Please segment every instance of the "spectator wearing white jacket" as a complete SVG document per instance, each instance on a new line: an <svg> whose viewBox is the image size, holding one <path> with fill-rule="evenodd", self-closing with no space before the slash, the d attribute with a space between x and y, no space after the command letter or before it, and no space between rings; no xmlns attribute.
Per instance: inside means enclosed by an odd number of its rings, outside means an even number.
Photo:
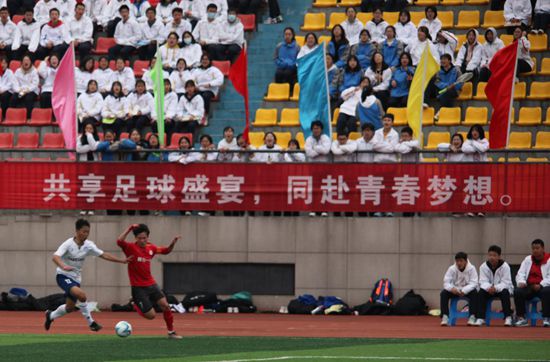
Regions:
<svg viewBox="0 0 550 362"><path fill-rule="evenodd" d="M220 25L221 31L219 38L218 53L218 60L222 61L227 60L233 63L239 55L244 42L244 29L243 25L237 16L236 9L230 9L227 16L227 19L222 21Z"/></svg>
<svg viewBox="0 0 550 362"><path fill-rule="evenodd" d="M530 0L506 0L504 7L504 11L505 27L511 27L520 26L524 29L529 25L531 21L532 9L532 5Z"/></svg>
<svg viewBox="0 0 550 362"><path fill-rule="evenodd" d="M178 6L177 2L173 0L161 0L158 4L156 8L157 13L160 19L164 25L165 25L172 21L173 19L172 15L172 11Z"/></svg>
<svg viewBox="0 0 550 362"><path fill-rule="evenodd" d="M359 43L359 37L360 33L365 27L356 17L357 13L354 7L347 7L346 10L347 19L340 24L344 30L347 38L349 41L349 45L352 46Z"/></svg>
<svg viewBox="0 0 550 362"><path fill-rule="evenodd" d="M228 0L202 0L199 6L199 11L203 20L207 20L208 16L208 5L213 4L216 6L216 19L222 20L226 18L228 13Z"/></svg>
<svg viewBox="0 0 550 362"><path fill-rule="evenodd" d="M207 53L212 54L211 58L215 59L219 58L220 48L219 50L220 39L222 32L221 21L216 18L217 6L212 3L208 5L207 12L207 19L199 21L193 30L192 34L195 39L203 48Z"/></svg>
<svg viewBox="0 0 550 362"><path fill-rule="evenodd" d="M188 31L192 31L192 27L189 21L183 18L183 12L181 8L175 7L172 11L172 20L164 26L164 34L167 38L170 33L175 32L178 36L178 38L182 38L184 32Z"/></svg>
<svg viewBox="0 0 550 362"><path fill-rule="evenodd" d="M469 261L466 252L458 252L455 256L455 263L449 267L445 274L443 284L444 288L441 292L440 296L442 321L441 322L442 327L448 325L449 307L449 300L455 298L464 298L468 299L469 313L468 325L476 325L476 320L478 300L478 276L475 267Z"/></svg>
<svg viewBox="0 0 550 362"><path fill-rule="evenodd" d="M71 40L68 27L59 19L59 10L54 8L50 10L50 20L47 24L43 25L41 30L39 44L36 54L37 59L43 59L47 56L55 53L62 57L67 49Z"/></svg>
<svg viewBox="0 0 550 362"><path fill-rule="evenodd" d="M109 55L109 59L113 60L118 57L121 57L126 60L129 60L130 56L138 47L143 36L142 34L141 27L136 20L130 17L130 12L128 6L122 5L119 10L121 19L116 26L114 36L116 44L108 50Z"/></svg>
<svg viewBox="0 0 550 362"><path fill-rule="evenodd" d="M437 35L435 46L437 49L437 54L434 54L435 56L440 58L444 54L449 54L451 57L451 61L455 62L454 61L454 56L455 50L457 46L458 40L454 34L448 31L440 30Z"/></svg>
<svg viewBox="0 0 550 362"><path fill-rule="evenodd" d="M42 82L40 93L40 108L52 108L51 99L53 88L53 84L57 73L57 69L60 61L57 55L53 54L52 56L46 58L45 60L41 62L37 70L40 78Z"/></svg>
<svg viewBox="0 0 550 362"><path fill-rule="evenodd" d="M129 133L132 129L136 129L141 133L145 127L150 125L151 119L151 113L154 106L154 100L152 95L146 91L146 86L144 81L140 79L136 81L135 91L127 97L128 107L128 119L126 122L126 129Z"/></svg>
<svg viewBox="0 0 550 362"><path fill-rule="evenodd" d="M396 30L396 39L402 42L405 47L410 44L416 41L417 37L417 28L411 20L410 13L408 10L402 10L399 14L398 22L394 25Z"/></svg>
<svg viewBox="0 0 550 362"><path fill-rule="evenodd" d="M77 99L77 117L79 121L79 129L80 131L85 123L90 123L97 124L101 119L101 113L103 106L103 98L98 91L98 85L96 81L92 79L88 82L86 91L80 95Z"/></svg>
<svg viewBox="0 0 550 362"><path fill-rule="evenodd" d="M365 27L369 32L373 44L378 44L382 43L385 39L385 32L386 28L389 24L385 21L384 21L382 17L383 13L381 9L375 9L373 12L373 18L366 23Z"/></svg>
<svg viewBox="0 0 550 362"><path fill-rule="evenodd" d="M254 157L254 161L257 162L266 163L281 162L283 159L282 152L281 154L282 149L277 143L276 135L272 132L266 132L264 136L264 144L259 147L258 150L263 151L274 151L272 152L263 152L255 153Z"/></svg>
<svg viewBox="0 0 550 362"><path fill-rule="evenodd" d="M176 94L172 90L170 80L164 77L164 123L165 131L168 136L169 141L173 132L175 119L177 114L178 98ZM151 126L154 133L158 133L158 127L157 120L156 107L153 107L151 114L152 120L152 124Z"/></svg>
<svg viewBox="0 0 550 362"><path fill-rule="evenodd" d="M141 24L142 32L142 44L138 49L140 60L149 60L154 57L158 45L163 43L166 39L164 32L164 25L161 20L156 17L156 11L154 7L149 7L146 11L146 20Z"/></svg>
<svg viewBox="0 0 550 362"><path fill-rule="evenodd" d="M33 51L35 51L39 41L40 33L40 25L34 18L34 14L33 9L26 9L24 17L17 25L18 31L19 29L20 39L19 46L14 56L17 59L21 59L24 54L31 51L31 42L33 46Z"/></svg>
<svg viewBox="0 0 550 362"><path fill-rule="evenodd" d="M76 150L78 155L79 161L95 161L99 160L98 154L95 152L100 141L94 122L86 122L83 127L83 131L81 135L78 136L77 141Z"/></svg>
<svg viewBox="0 0 550 362"><path fill-rule="evenodd" d="M288 141L287 151L301 151L299 152L290 152L284 153L284 154L283 158L284 162L305 162L306 158L304 152L300 150L300 146L299 142L295 139L292 139Z"/></svg>
<svg viewBox="0 0 550 362"><path fill-rule="evenodd" d="M153 69L156 62L156 57L153 57L150 62L150 64L149 68L145 69L145 70L141 78L145 82L147 91L153 94L154 94L153 87L154 89L154 84L151 75L152 69ZM169 79L170 74L167 71L163 70L163 79L165 80Z"/></svg>
<svg viewBox="0 0 550 362"><path fill-rule="evenodd" d="M186 93L179 99L178 108L178 112L176 115L175 132L180 133L189 133L195 135L195 131L205 114L204 100L198 92L194 80L188 80L185 85Z"/></svg>
<svg viewBox="0 0 550 362"><path fill-rule="evenodd" d="M183 9L184 18L190 22L194 27L199 20L200 20L203 15L203 0L180 0L179 7Z"/></svg>
<svg viewBox="0 0 550 362"><path fill-rule="evenodd" d="M436 39L437 34L441 30L442 26L442 22L437 18L437 8L434 6L427 6L425 9L425 17L419 22L418 27L424 26L428 28L430 34L431 40Z"/></svg>
<svg viewBox="0 0 550 362"><path fill-rule="evenodd" d="M151 7L150 3L146 0L133 0L131 8L130 6L130 10L132 14L135 19L140 25L145 23L147 20L146 14L147 10Z"/></svg>
<svg viewBox="0 0 550 362"><path fill-rule="evenodd" d="M111 84L116 81L120 82L122 84L123 90L124 95L128 95L129 93L134 91L135 87L135 82L136 82L134 73L131 68L126 66L124 58L116 58L116 69L111 75L110 80Z"/></svg>
<svg viewBox="0 0 550 362"><path fill-rule="evenodd" d="M501 301L503 313L505 317L505 326L512 326L512 313L510 299L513 292L513 287L510 266L505 261L501 259L501 248L496 245L491 245L488 250L487 261L480 266L479 271L479 284L480 288L479 293L478 319L476 325L481 326L485 324L487 305L490 300L498 298Z"/></svg>
<svg viewBox="0 0 550 362"><path fill-rule="evenodd" d="M187 67L185 59L181 58L177 62L176 66L176 70L174 70L169 76L170 82L171 80L172 87L176 93L180 98L187 91L185 89L187 81L193 80L193 76L191 72Z"/></svg>
<svg viewBox="0 0 550 362"><path fill-rule="evenodd" d="M401 162L408 163L415 163L419 161L419 154L416 152L420 150L420 145L418 140L413 138L413 131L411 127L406 126L401 129L401 135L399 143L395 147L395 152L401 154Z"/></svg>
<svg viewBox="0 0 550 362"><path fill-rule="evenodd" d="M18 42L20 42L20 37L21 37L19 30L15 23L12 22L9 17L9 13L7 7L0 7L0 51L6 52L8 59L12 59L14 54L13 53L13 46L16 38L19 39Z"/></svg>
<svg viewBox="0 0 550 362"><path fill-rule="evenodd" d="M170 71L176 68L176 64L178 59L182 58L181 54L181 50L178 43L179 37L177 33L173 32L168 35L167 42L159 48L163 64L162 65L164 70Z"/></svg>
<svg viewBox="0 0 550 362"><path fill-rule="evenodd" d="M50 18L49 13L51 9L58 7L58 2L55 0L39 0L36 4L34 8L34 16L36 20L40 26L48 22Z"/></svg>
<svg viewBox="0 0 550 362"><path fill-rule="evenodd" d="M216 149L211 136L207 134L200 135L200 151L215 151ZM201 152L198 161L203 162L212 162L217 160L218 156L218 152Z"/></svg>
<svg viewBox="0 0 550 362"><path fill-rule="evenodd" d="M168 162L177 162L183 164L188 164L197 161L200 154L193 152L189 152L193 150L190 139L186 136L182 136L178 142L178 151L172 152L168 155Z"/></svg>
<svg viewBox="0 0 550 362"><path fill-rule="evenodd" d="M390 83L392 76L392 69L385 63L383 54L377 51L372 56L371 64L365 72L365 76L369 79L373 90L373 94L380 100L384 109L387 109L388 102L390 94L389 87L390 89Z"/></svg>
<svg viewBox="0 0 550 362"><path fill-rule="evenodd" d="M0 103L2 111L2 115L5 117L11 99L13 95L14 89L15 78L13 73L8 66L8 62L6 58L0 55Z"/></svg>
<svg viewBox="0 0 550 362"><path fill-rule="evenodd" d="M491 73L489 69L489 65L495 53L504 47L504 44L502 40L498 38L498 34L495 28L490 27L486 30L484 35L486 42L482 46L483 51L480 72L479 80L483 82L487 82L489 80Z"/></svg>
<svg viewBox="0 0 550 362"><path fill-rule="evenodd" d="M96 24L101 24L102 16L103 16L103 12L107 7L109 2L106 0L87 0L86 3L86 15L91 18L93 23Z"/></svg>
<svg viewBox="0 0 550 362"><path fill-rule="evenodd" d="M472 73L476 76L478 76L483 56L483 46L477 41L478 33L476 29L470 29L467 33L466 40L462 46L461 46L456 59L453 66L459 67L462 73L468 72Z"/></svg>
<svg viewBox="0 0 550 362"><path fill-rule="evenodd" d="M13 93L10 102L10 107L21 108L23 105L27 110L27 118L30 119L33 106L39 91L39 76L37 71L33 65L30 56L26 55L22 58L21 67L16 70L14 75L13 88L12 87Z"/></svg>
<svg viewBox="0 0 550 362"><path fill-rule="evenodd" d="M68 28L71 39L74 43L75 49L79 54L80 59L86 58L90 53L92 49L93 35L93 22L89 17L85 15L85 5L79 2L75 7L75 12L73 17L68 20Z"/></svg>
<svg viewBox="0 0 550 362"><path fill-rule="evenodd" d="M219 88L223 85L224 77L220 70L212 65L212 62L207 54L203 54L201 58L201 66L193 70L192 74L195 80L200 93L204 100L205 104L205 110L207 114L209 113L211 100L218 94Z"/></svg>
<svg viewBox="0 0 550 362"><path fill-rule="evenodd" d="M110 0L102 11L101 19L97 22L104 28L106 32L108 37L113 37L115 32L116 27L118 23L121 19L120 14L120 9L123 5L127 6L129 10L132 5L131 0ZM132 16L132 14L129 15Z"/></svg>
<svg viewBox="0 0 550 362"><path fill-rule="evenodd" d="M355 157L355 153L357 149L357 143L353 140L349 139L349 132L346 130L342 130L338 132L337 139L333 141L331 146L331 150L333 157L334 162L353 162Z"/></svg>
<svg viewBox="0 0 550 362"><path fill-rule="evenodd" d="M370 123L364 123L361 127L362 137L356 141L357 147L357 151L374 151L374 137L375 131L374 126ZM358 152L357 157L357 162L366 163L373 163L374 159L374 153L364 153Z"/></svg>
<svg viewBox="0 0 550 362"><path fill-rule="evenodd" d="M341 104L337 121L337 131L339 132L345 130L348 132L353 132L357 130L357 106L361 101L361 97L364 89L370 82L368 78L363 77L359 86L347 88L341 94L341 98L345 101Z"/></svg>
<svg viewBox="0 0 550 362"><path fill-rule="evenodd" d="M305 34L305 40L304 44L300 49L299 54L298 52L297 59L298 59L306 55L315 50L318 46L318 40L316 35L312 32Z"/></svg>
<svg viewBox="0 0 550 362"><path fill-rule="evenodd" d="M485 138L484 131L481 125L475 123L470 129L467 135L467 139L462 146L462 151L464 154L464 162L487 162L487 155L486 153L489 148L489 141Z"/></svg>
<svg viewBox="0 0 550 362"><path fill-rule="evenodd" d="M128 102L122 90L122 84L118 81L114 81L111 88L111 92L105 99L103 105L101 114L102 118L102 127L104 131L108 129L112 130L115 133L117 141L118 140L123 129L128 113Z"/></svg>
<svg viewBox="0 0 550 362"><path fill-rule="evenodd" d="M305 150L308 162L327 162L329 159L329 155L331 148L331 141L329 137L325 134L323 134L323 125L321 121L313 121L311 124L311 135L306 139L305 146Z"/></svg>
<svg viewBox="0 0 550 362"><path fill-rule="evenodd" d="M202 47L198 44L196 42L191 32L186 30L183 35L183 40L180 52L180 56L184 59L189 68L196 68L200 66L201 57L203 52L202 51Z"/></svg>
<svg viewBox="0 0 550 362"><path fill-rule="evenodd" d="M550 23L550 0L537 0L535 5L534 14L534 19L532 28L533 28L532 32L539 34L544 34Z"/></svg>
<svg viewBox="0 0 550 362"><path fill-rule="evenodd" d="M422 26L417 29L417 39L406 47L405 51L410 53L413 63L415 67L417 66L419 61L426 46L430 46L430 50L432 55L438 64L440 63L440 57L437 56L438 52L437 48L432 42L428 27Z"/></svg>
<svg viewBox="0 0 550 362"><path fill-rule="evenodd" d="M75 78L77 94L81 94L86 91L87 83L93 78L94 66L94 59L90 57L91 58L85 58L81 60L79 67L75 67Z"/></svg>
<svg viewBox="0 0 550 362"><path fill-rule="evenodd" d="M527 301L535 297L539 297L542 302L543 327L550 327L550 253L546 253L544 247L544 242L540 239L535 239L531 244L531 255L527 256L522 262L516 276L516 287L514 290L514 299L516 310L517 319L515 326L523 327L529 325L525 318L525 305Z"/></svg>
<svg viewBox="0 0 550 362"><path fill-rule="evenodd" d="M374 156L374 162L379 163L384 163L397 162L397 158L395 154L395 147L399 141L399 135L393 127L394 118L394 114L385 114L382 119L382 123L383 127L377 130L374 135L374 146L373 148L376 153Z"/></svg>
<svg viewBox="0 0 550 362"><path fill-rule="evenodd" d="M226 126L223 131L223 139L218 142L218 146L217 148L219 152L218 155L218 160L223 162L232 161L233 157L234 157L234 153L228 152L226 151L232 151L239 150L239 146L238 146L236 138L234 136L234 130L231 126Z"/></svg>
<svg viewBox="0 0 550 362"><path fill-rule="evenodd" d="M105 96L106 94L110 92L112 83L113 71L109 66L109 59L105 56L101 56L98 63L99 67L93 71L92 75L92 79L94 79L98 84L98 89L101 94Z"/></svg>
<svg viewBox="0 0 550 362"><path fill-rule="evenodd" d="M464 142L463 136L459 133L454 133L451 138L451 143L441 143L437 145L438 152L445 152L445 162L464 162L465 155L462 151L462 146Z"/></svg>
<svg viewBox="0 0 550 362"><path fill-rule="evenodd" d="M513 38L519 42L519 51L517 67L516 72L516 77L522 73L527 73L533 70L534 64L531 58L530 53L530 43L526 36L526 33L519 27L515 27L513 34Z"/></svg>

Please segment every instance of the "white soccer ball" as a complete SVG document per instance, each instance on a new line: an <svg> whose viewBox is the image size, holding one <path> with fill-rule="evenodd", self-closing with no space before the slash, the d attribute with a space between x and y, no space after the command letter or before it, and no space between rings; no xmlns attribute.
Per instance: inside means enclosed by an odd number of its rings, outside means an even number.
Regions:
<svg viewBox="0 0 550 362"><path fill-rule="evenodd" d="M132 331L132 326L127 322L125 321L121 321L116 324L115 329L116 334L120 337L127 337L131 335Z"/></svg>

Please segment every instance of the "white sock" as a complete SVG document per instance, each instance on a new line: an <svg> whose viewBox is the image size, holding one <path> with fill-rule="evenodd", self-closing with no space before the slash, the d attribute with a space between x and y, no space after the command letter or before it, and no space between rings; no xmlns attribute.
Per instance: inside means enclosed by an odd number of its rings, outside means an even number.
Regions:
<svg viewBox="0 0 550 362"><path fill-rule="evenodd" d="M66 305L64 304L60 306L55 310L56 311L51 312L50 317L51 320L53 320L61 317L67 314L66 307Z"/></svg>
<svg viewBox="0 0 550 362"><path fill-rule="evenodd" d="M91 313L86 302L85 302L78 304L78 308L79 308L81 313L87 321L89 326L90 325L94 322L94 320L91 315Z"/></svg>

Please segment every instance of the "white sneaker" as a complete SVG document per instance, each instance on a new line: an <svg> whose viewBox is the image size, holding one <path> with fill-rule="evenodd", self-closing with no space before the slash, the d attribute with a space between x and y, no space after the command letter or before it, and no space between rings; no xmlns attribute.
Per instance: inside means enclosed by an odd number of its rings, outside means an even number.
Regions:
<svg viewBox="0 0 550 362"><path fill-rule="evenodd" d="M470 326L475 326L476 324L476 317L473 315L471 315L468 320L467 325Z"/></svg>
<svg viewBox="0 0 550 362"><path fill-rule="evenodd" d="M326 212L322 212L321 215L321 217L328 217L328 213Z"/></svg>
<svg viewBox="0 0 550 362"><path fill-rule="evenodd" d="M440 325L443 326L448 326L449 322L449 319L447 315L443 315L441 321Z"/></svg>
<svg viewBox="0 0 550 362"><path fill-rule="evenodd" d="M206 212L198 212L198 216L205 217L205 216L209 216L210 214Z"/></svg>
<svg viewBox="0 0 550 362"><path fill-rule="evenodd" d="M315 212L310 212L309 215L309 217L315 217L316 216Z"/></svg>
<svg viewBox="0 0 550 362"><path fill-rule="evenodd" d="M543 321L543 327L550 327L550 318L544 318Z"/></svg>
<svg viewBox="0 0 550 362"><path fill-rule="evenodd" d="M510 316L509 316L505 318L504 326L505 326L509 327L513 325L512 317Z"/></svg>
<svg viewBox="0 0 550 362"><path fill-rule="evenodd" d="M85 216L87 213L87 211L83 210L81 212L80 210L80 215L83 216Z"/></svg>
<svg viewBox="0 0 550 362"><path fill-rule="evenodd" d="M389 212L384 215L387 217L392 217L395 215L391 212Z"/></svg>
<svg viewBox="0 0 550 362"><path fill-rule="evenodd" d="M95 212L91 210L89 212L88 210L88 215L91 216L95 215Z"/></svg>
<svg viewBox="0 0 550 362"><path fill-rule="evenodd" d="M480 319L480 318L476 320L474 326L479 326L477 327L485 325L485 321L484 319Z"/></svg>
<svg viewBox="0 0 550 362"><path fill-rule="evenodd" d="M520 318L515 322L514 326L517 327L527 327L529 325L527 320L524 318Z"/></svg>
<svg viewBox="0 0 550 362"><path fill-rule="evenodd" d="M191 216L192 214L190 211L186 211L185 214L185 216Z"/></svg>

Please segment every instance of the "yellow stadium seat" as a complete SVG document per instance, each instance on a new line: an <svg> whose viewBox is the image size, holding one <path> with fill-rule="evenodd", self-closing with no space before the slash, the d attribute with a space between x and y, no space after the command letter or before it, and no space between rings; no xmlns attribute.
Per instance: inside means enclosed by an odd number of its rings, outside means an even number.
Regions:
<svg viewBox="0 0 550 362"><path fill-rule="evenodd" d="M462 5L464 2L464 0L441 0L440 2L442 6L458 5Z"/></svg>
<svg viewBox="0 0 550 362"><path fill-rule="evenodd" d="M491 10L487 10L484 14L484 18L482 27L487 28L491 27L500 28L504 27L504 14L502 10L493 11Z"/></svg>
<svg viewBox="0 0 550 362"><path fill-rule="evenodd" d="M314 7L322 8L329 7L336 7L337 5L337 1L335 0L315 0L315 1L313 4Z"/></svg>
<svg viewBox="0 0 550 362"><path fill-rule="evenodd" d="M526 160L526 162L540 163L544 163L548 162L548 158L544 157L528 157Z"/></svg>
<svg viewBox="0 0 550 362"><path fill-rule="evenodd" d="M418 26L418 24L424 17L425 19L425 15L424 11L412 11L411 13L410 11L411 18L411 22L417 26Z"/></svg>
<svg viewBox="0 0 550 362"><path fill-rule="evenodd" d="M303 132L298 132L295 137L295 138L298 142L300 146L300 150L301 149L303 150L305 146L305 140Z"/></svg>
<svg viewBox="0 0 550 362"><path fill-rule="evenodd" d="M331 36L325 35L321 36L318 39L319 44L320 44L324 42L329 43L331 39Z"/></svg>
<svg viewBox="0 0 550 362"><path fill-rule="evenodd" d="M536 135L536 140L535 144L534 149L550 149L550 132L543 131L539 131Z"/></svg>
<svg viewBox="0 0 550 362"><path fill-rule="evenodd" d="M532 82L531 85L529 94L526 99L533 100L545 100L550 98L550 82Z"/></svg>
<svg viewBox="0 0 550 362"><path fill-rule="evenodd" d="M436 149L438 144L443 143L449 143L450 141L450 133L448 132L437 132L433 131L428 134L428 140L425 149Z"/></svg>
<svg viewBox="0 0 550 362"><path fill-rule="evenodd" d="M304 25L300 28L304 31L316 31L325 29L326 21L326 17L325 13L306 13L304 17Z"/></svg>
<svg viewBox="0 0 550 362"><path fill-rule="evenodd" d="M500 38L503 42L505 46L506 46L510 45L513 41L513 35L507 34L504 34L500 35Z"/></svg>
<svg viewBox="0 0 550 362"><path fill-rule="evenodd" d="M281 117L280 119L279 126L284 127L295 127L300 126L299 117L299 109L297 108L284 108L281 113Z"/></svg>
<svg viewBox="0 0 550 362"><path fill-rule="evenodd" d="M487 98L485 94L485 88L487 83L485 82L479 82L476 91L476 95L473 96L472 99L477 100L487 100Z"/></svg>
<svg viewBox="0 0 550 362"><path fill-rule="evenodd" d="M468 100L472 99L473 95L473 86L471 82L466 82L468 83L464 83L461 91L459 95L458 100Z"/></svg>
<svg viewBox="0 0 550 362"><path fill-rule="evenodd" d="M465 0L465 4L468 5L484 5L489 4L489 0Z"/></svg>
<svg viewBox="0 0 550 362"><path fill-rule="evenodd" d="M330 12L329 22L329 26L328 24L327 29L331 30L334 26L340 24L347 19L346 14L347 13L341 12L332 12L331 14Z"/></svg>
<svg viewBox="0 0 550 362"><path fill-rule="evenodd" d="M286 83L270 83L268 87L268 91L267 96L263 98L266 101L285 101L289 99L290 84Z"/></svg>
<svg viewBox="0 0 550 362"><path fill-rule="evenodd" d="M295 38L296 43L301 47L302 46L305 44L305 36L296 35Z"/></svg>
<svg viewBox="0 0 550 362"><path fill-rule="evenodd" d="M441 161L436 157L422 157L421 160L421 162L426 163L437 163Z"/></svg>
<svg viewBox="0 0 550 362"><path fill-rule="evenodd" d="M258 127L262 126L264 127L275 126L277 123L277 109L266 109L260 108L256 110L255 120L253 124L254 127Z"/></svg>
<svg viewBox="0 0 550 362"><path fill-rule="evenodd" d="M435 110L433 107L431 107L423 109L422 124L424 126L434 125L434 120Z"/></svg>
<svg viewBox="0 0 550 362"><path fill-rule="evenodd" d="M546 118L543 124L546 125L550 125L550 108L547 108L546 114Z"/></svg>
<svg viewBox="0 0 550 362"><path fill-rule="evenodd" d="M520 83L516 83L514 89L514 100L523 99L527 98L526 97L526 83L524 82L518 82Z"/></svg>
<svg viewBox="0 0 550 362"><path fill-rule="evenodd" d="M284 149L288 147L288 143L292 137L292 136L291 132L274 132L275 135L277 139L277 145L278 145Z"/></svg>
<svg viewBox="0 0 550 362"><path fill-rule="evenodd" d="M337 125L337 121L339 114L339 108L335 108L333 112L331 124L332 126L336 126Z"/></svg>
<svg viewBox="0 0 550 362"><path fill-rule="evenodd" d="M535 57L531 57L531 59L533 63L533 67L531 71L526 73L520 73L519 76L523 77L527 76L536 75L537 65L537 60Z"/></svg>
<svg viewBox="0 0 550 362"><path fill-rule="evenodd" d="M547 34L540 34L536 35L530 34L528 38L531 44L531 46L530 51L535 52L542 52L547 50L548 48L548 38Z"/></svg>
<svg viewBox="0 0 550 362"><path fill-rule="evenodd" d="M466 113L464 121L462 124L466 126L470 126L475 124L486 125L488 121L487 122L488 114L488 109L485 107L469 107L466 109Z"/></svg>
<svg viewBox="0 0 550 362"><path fill-rule="evenodd" d="M466 34L457 34L455 35L457 39L457 44L455 48L455 51L458 51L462 45L463 45L466 40Z"/></svg>
<svg viewBox="0 0 550 362"><path fill-rule="evenodd" d="M388 24L393 25L397 23L398 21L399 16L399 12L384 12L383 17L386 22L388 22Z"/></svg>
<svg viewBox="0 0 550 362"><path fill-rule="evenodd" d="M461 121L461 107L441 107L439 111L439 117L435 125L442 126L455 126L460 125Z"/></svg>
<svg viewBox="0 0 550 362"><path fill-rule="evenodd" d="M251 145L257 148L264 144L263 137L264 139L264 132L249 132L249 140Z"/></svg>
<svg viewBox="0 0 550 362"><path fill-rule="evenodd" d="M359 132L350 132L349 137L352 140L356 140L360 138L361 138L361 133Z"/></svg>
<svg viewBox="0 0 550 362"><path fill-rule="evenodd" d="M515 123L519 126L533 126L540 125L542 121L542 111L541 107L523 107L520 108L518 121Z"/></svg>
<svg viewBox="0 0 550 362"><path fill-rule="evenodd" d="M538 73L539 75L543 75L550 76L550 58L543 58L541 64L541 68L539 72Z"/></svg>
<svg viewBox="0 0 550 362"><path fill-rule="evenodd" d="M507 160L507 162L521 162L521 159L518 157L509 157ZM505 157L499 157L497 161L497 162L502 163L506 161Z"/></svg>
<svg viewBox="0 0 550 362"><path fill-rule="evenodd" d="M404 108L399 108L389 107L386 113L393 114L394 116L394 126L403 126L407 125L407 108L403 107Z"/></svg>
<svg viewBox="0 0 550 362"><path fill-rule="evenodd" d="M293 92L291 98L290 96L290 101L298 101L299 99L300 87L298 83L295 83L293 88Z"/></svg>
<svg viewBox="0 0 550 362"><path fill-rule="evenodd" d="M373 18L372 13L368 12L361 12L357 13L357 19L364 25L370 20ZM383 16L386 21L386 13L384 13Z"/></svg>
<svg viewBox="0 0 550 362"><path fill-rule="evenodd" d="M439 5L439 1L437 0L418 0L413 3L417 6L434 6Z"/></svg>
<svg viewBox="0 0 550 362"><path fill-rule="evenodd" d="M361 0L343 0L340 2L340 6L343 7L353 6L353 7L362 5L361 4Z"/></svg>
<svg viewBox="0 0 550 362"><path fill-rule="evenodd" d="M442 23L442 28L452 28L454 24L454 12L452 11L439 11L438 13L438 17Z"/></svg>
<svg viewBox="0 0 550 362"><path fill-rule="evenodd" d="M531 147L531 132L511 132L509 138L508 149L530 149Z"/></svg>
<svg viewBox="0 0 550 362"><path fill-rule="evenodd" d="M473 11L459 11L458 17L458 21L455 27L459 29L463 29L478 28L480 24L480 13L477 9Z"/></svg>

